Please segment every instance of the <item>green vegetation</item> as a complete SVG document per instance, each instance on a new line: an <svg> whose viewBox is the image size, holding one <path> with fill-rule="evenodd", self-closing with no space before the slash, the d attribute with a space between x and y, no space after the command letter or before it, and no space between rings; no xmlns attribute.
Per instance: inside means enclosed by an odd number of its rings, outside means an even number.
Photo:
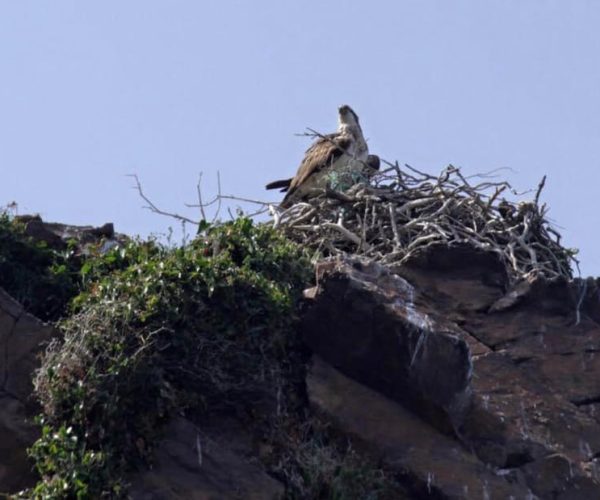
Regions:
<svg viewBox="0 0 600 500"><path fill-rule="evenodd" d="M70 299L78 293L79 276L78 271L80 264L78 259L74 257L72 249L61 252L48 247L45 242L36 242L24 234L22 225L11 220L7 214L0 211L0 284L9 294L17 300L30 312L44 320L55 320L63 314Z"/></svg>
<svg viewBox="0 0 600 500"><path fill-rule="evenodd" d="M328 499L391 498L392 482L343 443L335 441L307 411L304 381L307 356L297 332L302 289L312 280L312 267L305 251L266 225L256 225L243 216L230 223L204 228L202 234L185 247L169 248L152 241L134 241L82 260L30 242L8 218L1 219L3 272L13 277L11 291L22 299L31 293L30 309L38 314L51 304L50 319L65 311L69 314L58 323L65 336L50 345L35 381L37 396L44 408L39 420L43 434L29 451L42 478L34 488L19 495L28 498L54 499L123 498L127 496L126 476L131 470L151 464L163 423L175 414L202 415L234 415L273 451L261 458L266 468L286 485L287 499L320 498Z"/></svg>
<svg viewBox="0 0 600 500"><path fill-rule="evenodd" d="M74 302L74 312L63 324L64 340L50 347L36 382L36 391L44 407L43 436L30 450L44 479L34 490L34 495L53 498L109 495L118 496L124 493L123 475L131 464L149 462L160 424L173 413L192 408L213 412L247 410L278 393L294 394L303 377L302 363L292 363L292 354L298 351L295 329L295 306L310 275L310 264L299 249L265 226L256 227L246 218L211 229L187 247L170 249L151 242L134 242L85 263L81 270L87 288Z"/></svg>
<svg viewBox="0 0 600 500"><path fill-rule="evenodd" d="M286 451L280 459L279 469L286 487L286 500L324 499L331 500L397 500L405 497L405 492L396 480L367 458L361 455L348 445L346 440L337 436L321 422L314 418L303 424L308 433L302 436L294 446L288 446Z"/></svg>

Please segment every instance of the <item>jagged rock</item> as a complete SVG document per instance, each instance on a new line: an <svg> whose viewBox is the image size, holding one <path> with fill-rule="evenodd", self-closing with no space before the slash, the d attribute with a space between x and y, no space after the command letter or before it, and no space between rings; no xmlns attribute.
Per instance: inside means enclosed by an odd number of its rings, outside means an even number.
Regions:
<svg viewBox="0 0 600 500"><path fill-rule="evenodd" d="M39 432L36 426L31 422L31 416L27 411L24 403L4 393L0 393L0 492L15 492L34 484L37 478L33 471L33 465L27 456L26 451L39 436Z"/></svg>
<svg viewBox="0 0 600 500"><path fill-rule="evenodd" d="M507 355L491 353L474 359L473 399L471 408L459 431L460 437L472 447L483 461L498 467L506 468L518 467L556 453L564 454L572 463L571 468L574 475L584 474L585 463L591 459L600 444L600 434L597 422L589 416L542 384L519 369Z"/></svg>
<svg viewBox="0 0 600 500"><path fill-rule="evenodd" d="M31 418L36 409L30 396L33 390L32 378L33 372L39 365L38 356L46 342L56 334L54 329L23 310L24 309L0 287L0 491L16 491L34 483L35 477L32 472L32 465L27 459L26 450L38 436L37 428L32 424Z"/></svg>
<svg viewBox="0 0 600 500"><path fill-rule="evenodd" d="M128 240L126 236L122 234L115 233L113 223L106 223L100 227L88 226L80 226L46 222L38 215L24 215L15 217L15 221L25 225L25 234L37 241L43 241L53 248L61 250L66 248L69 242L73 240L77 242L78 247L85 252L85 247L89 244L104 242L104 246L108 248L113 244L122 243Z"/></svg>
<svg viewBox="0 0 600 500"><path fill-rule="evenodd" d="M541 499L576 500L592 499L598 497L598 486L590 478L578 476L573 473L572 466L569 460L558 454L554 454L537 461L528 464L523 468L536 495Z"/></svg>
<svg viewBox="0 0 600 500"><path fill-rule="evenodd" d="M411 262L398 271L411 280L417 290L416 303L427 303L426 307L434 316L451 318L465 333L494 351L483 356L473 356L474 376L472 384L475 404L489 408L498 402L498 415L508 422L526 421L541 441L549 439L575 462L584 462L600 451L600 432L595 421L587 417L594 416L592 405L589 415L584 408L600 401L600 363L595 354L600 350L600 325L594 318L600 319L600 309L597 299L597 286L594 280L575 281L535 279L511 289L517 293L518 299L507 308L496 309L488 306L499 303L492 296L506 297L507 293L499 289L498 280L490 281L485 270L493 267L479 259L475 250L469 250L474 256L453 259L451 268L444 272L429 268L421 262ZM490 298L490 302L478 309L462 307L467 297L476 294ZM433 260L442 260L446 249L435 249ZM513 429L512 434L517 435L523 432Z"/></svg>
<svg viewBox="0 0 600 500"><path fill-rule="evenodd" d="M468 390L472 367L467 344L452 331L437 328L432 319L414 305L414 288L405 280L391 273L380 265L355 259L335 261L334 268L325 269L325 277L319 281L313 304L303 319L303 334L309 348L345 374L409 406L438 425L451 429L459 419L470 398Z"/></svg>
<svg viewBox="0 0 600 500"><path fill-rule="evenodd" d="M464 313L486 311L497 301L505 296L509 281L506 269L494 254L479 251L467 246L450 247L434 246L429 251L418 254L402 266L392 266L391 270L403 277L420 290L426 292L423 297L426 300L420 301L422 293L415 296L418 305L426 310L432 305L434 312L444 311L446 317L459 317Z"/></svg>
<svg viewBox="0 0 600 500"><path fill-rule="evenodd" d="M533 280L502 307L491 307L510 293L508 281L495 257L472 249L436 249L396 269L406 280L378 266L353 259L329 261L319 267L317 287L308 294L313 302L302 327L309 347L344 374L397 401L428 424L475 453L480 462L512 482L516 480L540 498L600 498L600 488L596 471L600 445L600 429L592 411L584 411L600 401L600 365L593 354L600 346L600 327L593 318L599 316L587 296L578 296L579 285L560 281ZM570 474L550 486L544 478L557 469L563 470L566 462ZM411 474L423 477L415 465L408 465ZM360 400L349 407L372 404ZM328 412L339 419L340 408Z"/></svg>
<svg viewBox="0 0 600 500"><path fill-rule="evenodd" d="M62 249L66 248L67 244L58 234L50 230L39 215L25 215L15 217L15 221L25 224L25 234L37 241L43 241L53 248Z"/></svg>
<svg viewBox="0 0 600 500"><path fill-rule="evenodd" d="M227 445L220 441L218 437L201 431L190 421L179 416L168 425L165 435L155 454L155 465L153 469L142 473L133 480L129 495L134 500L273 500L281 498L284 492L283 485L266 474L256 463L252 463L233 451L236 447L228 435Z"/></svg>
<svg viewBox="0 0 600 500"><path fill-rule="evenodd" d="M315 356L307 381L307 385L310 402L317 411L330 418L341 432L354 438L355 442L370 451L387 467L401 475L413 494L420 498L443 498L454 499L487 498L491 499L526 498L528 491L521 476L512 483L507 482L500 474L488 468L482 463L458 441L438 431L397 403L345 376L319 358Z"/></svg>

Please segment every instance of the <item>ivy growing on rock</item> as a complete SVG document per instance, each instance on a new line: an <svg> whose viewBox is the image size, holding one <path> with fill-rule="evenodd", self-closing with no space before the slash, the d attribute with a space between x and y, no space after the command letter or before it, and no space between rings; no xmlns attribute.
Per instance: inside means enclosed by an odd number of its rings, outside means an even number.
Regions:
<svg viewBox="0 0 600 500"><path fill-rule="evenodd" d="M186 247L168 248L154 242L132 242L86 262L81 270L87 288L73 303L73 314L62 323L64 338L51 344L36 380L36 391L45 411L40 420L44 433L31 450L42 478L32 495L50 498L79 498L126 495L124 477L132 465L151 462L153 447L159 437L160 424L176 412L191 408L212 413L232 411L242 413L273 404L279 393L280 413L293 412L303 383L304 363L294 359L303 356L296 333L297 309L302 289L311 280L311 267L303 250L266 226L254 225L249 219L243 218L211 228Z"/></svg>
<svg viewBox="0 0 600 500"><path fill-rule="evenodd" d="M336 436L308 411L304 383L308 354L297 334L302 290L311 283L313 270L306 251L267 225L256 224L242 216L229 223L203 227L200 235L185 247L166 247L154 241L130 241L78 263L76 289L82 291L70 302L69 315L59 323L64 335L50 344L34 383L43 412L37 419L43 432L29 451L42 478L33 489L20 493L20 497L50 499L127 498L129 474L150 464L164 424L173 416L184 413L194 418L232 415L252 430L254 436L268 443L269 454L259 457L266 469L286 485L286 499L320 498L395 498L395 482Z"/></svg>

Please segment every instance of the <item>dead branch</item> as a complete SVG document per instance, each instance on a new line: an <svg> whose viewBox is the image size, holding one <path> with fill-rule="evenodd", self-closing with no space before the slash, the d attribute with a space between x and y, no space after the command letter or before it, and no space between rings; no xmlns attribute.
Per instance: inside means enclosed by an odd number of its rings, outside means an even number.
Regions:
<svg viewBox="0 0 600 500"><path fill-rule="evenodd" d="M128 176L133 178L135 182L135 186L134 187L137 191L139 195L147 204L144 208L148 209L157 214L166 216L171 217L183 223L189 223L197 225L200 223L189 218L176 213L168 212L160 209L146 196L142 189L142 187L138 177L136 174L129 174Z"/></svg>
<svg viewBox="0 0 600 500"><path fill-rule="evenodd" d="M187 208L196 208L200 210L201 220L194 220L188 217L175 212L169 212L159 208L155 203L150 200L143 190L141 183L137 174L129 174L128 176L133 178L135 183L134 188L147 205L143 207L154 213L172 218L183 224L185 234L185 224L192 224L198 226L203 221L208 221L206 211L207 208L212 208L215 204L214 214L210 222L214 224L217 220L224 200L236 201L245 204L258 205L259 209L245 215L249 217L254 217L260 215L269 211L270 203L231 195L222 195L220 173L217 171L217 193L212 200L204 203L202 193L202 173L199 174L199 178L196 187L198 203L184 203ZM231 218L235 217L228 206L229 214Z"/></svg>
<svg viewBox="0 0 600 500"><path fill-rule="evenodd" d="M534 200L534 202L536 205L538 204L540 195L545 185L546 179L546 175L544 175L539 185L538 186Z"/></svg>

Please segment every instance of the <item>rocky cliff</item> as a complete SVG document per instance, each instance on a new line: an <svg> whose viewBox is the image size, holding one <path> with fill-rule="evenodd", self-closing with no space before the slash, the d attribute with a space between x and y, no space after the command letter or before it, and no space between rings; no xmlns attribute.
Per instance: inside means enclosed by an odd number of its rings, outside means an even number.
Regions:
<svg viewBox="0 0 600 500"><path fill-rule="evenodd" d="M597 498L600 494L597 471L600 436L596 412L600 388L595 357L599 340L597 281L550 282L540 279L507 290L506 277L495 258L469 249L436 249L407 264L399 275L378 265L358 260L343 260L325 263L317 288L310 291L312 305L304 319L304 337L315 354L308 382L308 392L312 405L406 479L420 498Z"/></svg>
<svg viewBox="0 0 600 500"><path fill-rule="evenodd" d="M58 324L41 322L3 290L0 294L0 490L26 497L116 497L182 499L311 498L600 499L600 364L595 356L600 347L599 281L572 279L565 267L568 256L556 242L540 249L542 216L530 207L519 215L481 215L505 223L525 244L503 251L512 242L497 223L489 248L467 241L442 241L403 253L401 227L411 223L400 219L366 228L363 236L340 215L340 203L363 214L380 209L371 191L361 202L360 193L334 197L325 209L316 202L291 225L279 231L242 220L206 230L188 249L162 249L146 242L133 243L105 228L79 230L34 219L37 230L21 228L20 237L43 242L62 256L69 247L79 260L72 268L77 284ZM281 231L293 240L318 226L325 229L304 247L319 248L320 260L309 266L305 250L285 241ZM453 205L443 199L424 216L431 224L431 214ZM393 214L394 201L388 191L382 214ZM380 237L393 246L391 252L375 252ZM536 240L522 237L533 219ZM553 268L540 255L559 255ZM480 211L494 204L475 204Z"/></svg>

